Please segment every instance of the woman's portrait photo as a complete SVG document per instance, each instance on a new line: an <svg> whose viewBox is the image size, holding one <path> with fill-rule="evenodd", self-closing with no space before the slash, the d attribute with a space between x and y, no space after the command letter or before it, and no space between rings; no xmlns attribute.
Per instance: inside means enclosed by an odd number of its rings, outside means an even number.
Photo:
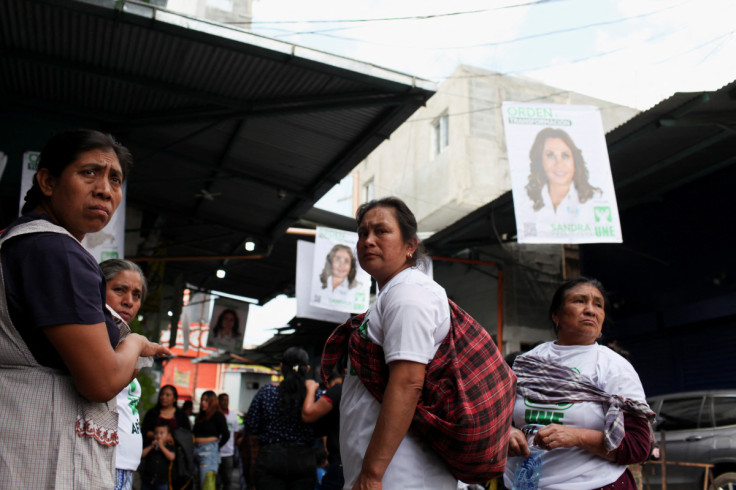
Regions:
<svg viewBox="0 0 736 490"><path fill-rule="evenodd" d="M349 244L351 240L358 238L355 232L319 227L316 235L312 266L311 279L310 305L322 308L350 313L363 310L368 307L370 279L365 271L361 269L355 254L355 248Z"/></svg>
<svg viewBox="0 0 736 490"><path fill-rule="evenodd" d="M530 163L530 172L525 189L533 204L534 212L549 207L555 214L563 202L568 202L571 209L577 209L578 204L582 204L595 197L599 197L603 194L600 188L592 186L589 181L589 171L581 151L575 144L570 136L564 130L552 128L545 128L538 133L532 145L529 153Z"/></svg>
<svg viewBox="0 0 736 490"><path fill-rule="evenodd" d="M322 285L322 289L328 289L331 293L338 289L346 290L355 288L358 283L355 278L357 272L355 259L352 250L348 245L336 244L332 248L326 257L324 267L319 277Z"/></svg>
<svg viewBox="0 0 736 490"><path fill-rule="evenodd" d="M245 313L241 310L216 304L213 311L213 321L209 324L211 325L208 338L207 346L219 348L230 351L238 351L242 349L242 345L247 315L247 310Z"/></svg>

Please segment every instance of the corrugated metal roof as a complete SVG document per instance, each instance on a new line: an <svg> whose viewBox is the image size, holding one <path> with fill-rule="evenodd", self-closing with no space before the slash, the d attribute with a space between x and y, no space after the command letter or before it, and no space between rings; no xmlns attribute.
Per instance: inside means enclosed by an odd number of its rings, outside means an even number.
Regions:
<svg viewBox="0 0 736 490"><path fill-rule="evenodd" d="M133 153L136 163L128 182L128 206L143 211L142 233L149 234L157 222L170 257L241 255L244 240L251 239L270 254L266 259L230 262L226 281L214 279L214 271L223 261L168 262L167 277L183 273L186 281L202 287L265 300L293 287L293 239L278 243L284 232L434 93L433 83L372 65L262 37L240 29L183 16L142 3L112 0L5 0L0 3L0 103L5 111L6 138L12 138L15 125L43 120L41 135L44 141L55 129L87 125L114 133ZM214 199L203 197L202 188Z"/></svg>

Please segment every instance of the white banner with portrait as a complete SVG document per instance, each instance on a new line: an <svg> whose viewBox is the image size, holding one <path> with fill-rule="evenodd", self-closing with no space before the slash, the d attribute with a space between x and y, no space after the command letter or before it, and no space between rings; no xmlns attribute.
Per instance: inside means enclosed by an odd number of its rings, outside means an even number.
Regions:
<svg viewBox="0 0 736 490"><path fill-rule="evenodd" d="M599 107L589 106L503 102L503 116L517 228L517 242L522 243L619 243L623 240L604 132Z"/></svg>
<svg viewBox="0 0 736 490"><path fill-rule="evenodd" d="M311 306L310 302L313 276L316 272L317 267L313 265L315 244L302 240L297 240L297 247L296 291L297 309L297 317L302 318L306 318L340 324L348 320L350 316L349 313ZM321 271L322 264L319 265Z"/></svg>
<svg viewBox="0 0 736 490"><path fill-rule="evenodd" d="M316 230L311 288L310 305L318 307L350 313L366 311L369 305L370 287L370 276L360 268L355 253L355 248L358 238L358 233L317 226Z"/></svg>
<svg viewBox="0 0 736 490"><path fill-rule="evenodd" d="M248 303L226 298L217 298L212 311L212 316L209 325L209 330L207 342L207 347L213 347L235 353L243 351L243 344L248 315L249 305Z"/></svg>

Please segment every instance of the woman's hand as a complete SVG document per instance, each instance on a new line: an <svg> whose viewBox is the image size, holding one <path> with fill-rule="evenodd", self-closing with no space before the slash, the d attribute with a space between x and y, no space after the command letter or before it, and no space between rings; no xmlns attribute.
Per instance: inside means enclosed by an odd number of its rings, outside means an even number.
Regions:
<svg viewBox="0 0 736 490"><path fill-rule="evenodd" d="M310 391L314 394L319 386L320 385L316 381L311 379L307 379L306 381L305 379L305 384L308 394Z"/></svg>
<svg viewBox="0 0 736 490"><path fill-rule="evenodd" d="M508 456L522 456L526 458L530 457L530 452L527 441L526 435L519 429L511 427L509 437Z"/></svg>
<svg viewBox="0 0 736 490"><path fill-rule="evenodd" d="M609 452L604 443L604 436L603 432L596 430L570 427L556 424L551 424L538 431L535 437L534 443L545 449L549 450L559 448L579 447L609 461L615 461L617 453L617 448Z"/></svg>
<svg viewBox="0 0 736 490"><path fill-rule="evenodd" d="M132 333L124 340L132 340L134 339L141 344L139 357L147 357L156 356L173 355L171 351L166 347L158 343L152 342L140 334Z"/></svg>
<svg viewBox="0 0 736 490"><path fill-rule="evenodd" d="M580 429L556 424L551 424L540 429L535 436L534 443L543 448L549 450L562 447L567 448L581 446L581 436Z"/></svg>
<svg viewBox="0 0 736 490"><path fill-rule="evenodd" d="M382 481L370 478L361 472L356 482L352 488L352 490L382 490Z"/></svg>

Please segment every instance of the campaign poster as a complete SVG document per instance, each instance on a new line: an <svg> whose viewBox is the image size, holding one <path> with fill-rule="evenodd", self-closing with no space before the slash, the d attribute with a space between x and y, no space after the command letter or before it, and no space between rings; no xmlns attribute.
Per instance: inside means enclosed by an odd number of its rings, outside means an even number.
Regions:
<svg viewBox="0 0 736 490"><path fill-rule="evenodd" d="M124 258L124 253L126 194L127 184L124 183L122 191L122 199L110 221L103 229L98 232L86 234L81 244L93 255L98 262L113 258ZM19 215L23 205L26 194L33 184L33 179L36 172L40 153L36 151L25 151L23 155L21 178L21 190L19 208Z"/></svg>
<svg viewBox="0 0 736 490"><path fill-rule="evenodd" d="M358 238L358 233L317 226L316 230L311 287L310 305L349 313L366 311L369 305L370 293L370 276L360 268L356 255L355 248Z"/></svg>
<svg viewBox="0 0 736 490"><path fill-rule="evenodd" d="M304 240L297 240L296 287L297 317L330 322L339 324L343 323L349 319L349 313L311 306L310 301L314 266L313 265L315 244Z"/></svg>
<svg viewBox="0 0 736 490"><path fill-rule="evenodd" d="M212 347L232 352L239 352L243 350L243 344L248 314L249 303L223 298L217 298L215 302L211 319L209 325L209 330L207 342L207 347Z"/></svg>
<svg viewBox="0 0 736 490"><path fill-rule="evenodd" d="M517 242L538 244L622 243L621 227L600 111L598 107L534 103L507 102L503 103L502 108L517 228Z"/></svg>

